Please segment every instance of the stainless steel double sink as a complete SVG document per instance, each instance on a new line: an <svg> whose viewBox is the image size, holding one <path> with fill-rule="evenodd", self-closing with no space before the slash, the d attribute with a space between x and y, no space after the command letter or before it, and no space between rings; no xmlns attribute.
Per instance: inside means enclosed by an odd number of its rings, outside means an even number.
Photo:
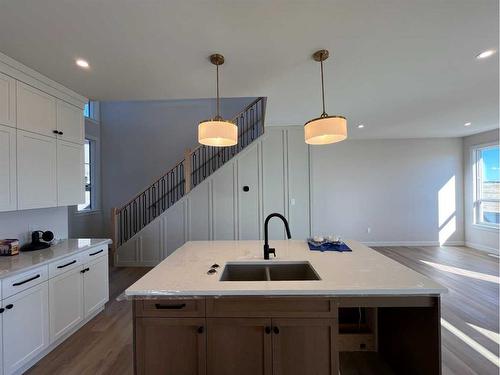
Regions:
<svg viewBox="0 0 500 375"><path fill-rule="evenodd" d="M276 262L254 263L226 263L225 267L221 276L220 281L299 281L322 280L309 262L300 262Z"/></svg>

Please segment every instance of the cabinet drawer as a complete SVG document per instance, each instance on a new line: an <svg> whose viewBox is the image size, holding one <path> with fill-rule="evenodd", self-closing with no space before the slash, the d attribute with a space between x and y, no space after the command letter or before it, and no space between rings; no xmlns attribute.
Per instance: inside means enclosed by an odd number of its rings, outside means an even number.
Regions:
<svg viewBox="0 0 500 375"><path fill-rule="evenodd" d="M107 245L103 245L96 247L92 248L86 251L81 253L80 255L82 263L87 263L103 256L107 256L108 252L108 245L106 244Z"/></svg>
<svg viewBox="0 0 500 375"><path fill-rule="evenodd" d="M314 297L247 297L243 298L235 297L222 297L218 298L210 298L206 300L207 317L306 317L310 318L331 317L338 317L336 302L332 298Z"/></svg>
<svg viewBox="0 0 500 375"><path fill-rule="evenodd" d="M49 264L49 278L51 278L58 275L68 271L83 264L82 257L81 259L80 254L76 254L65 258Z"/></svg>
<svg viewBox="0 0 500 375"><path fill-rule="evenodd" d="M205 298L193 298L191 299L161 299L141 300L135 301L135 312L136 316L149 317L205 317Z"/></svg>
<svg viewBox="0 0 500 375"><path fill-rule="evenodd" d="M2 284L2 298L6 298L29 288L47 280L48 278L48 266L42 266L29 271L24 272L20 274L3 279Z"/></svg>

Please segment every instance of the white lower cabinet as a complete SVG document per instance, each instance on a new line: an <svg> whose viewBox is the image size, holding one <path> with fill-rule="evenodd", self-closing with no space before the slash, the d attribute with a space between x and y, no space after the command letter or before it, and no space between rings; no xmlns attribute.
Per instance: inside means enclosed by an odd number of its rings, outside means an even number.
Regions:
<svg viewBox="0 0 500 375"><path fill-rule="evenodd" d="M84 298L82 266L70 270L49 280L49 303L50 325L50 341L53 342L68 333L84 319L84 315L83 302Z"/></svg>
<svg viewBox="0 0 500 375"><path fill-rule="evenodd" d="M84 298L84 316L87 317L103 306L108 301L109 297L108 263L108 256L103 256L84 266L83 280Z"/></svg>
<svg viewBox="0 0 500 375"><path fill-rule="evenodd" d="M3 300L2 304L5 309L2 315L3 322L2 323L4 375L12 374L22 367L48 347L49 343L49 329L48 286L47 281L28 289Z"/></svg>
<svg viewBox="0 0 500 375"><path fill-rule="evenodd" d="M1 280L3 296L13 292L10 284L28 288L17 291L1 301L0 314L0 375L18 374L23 372L60 343L100 310L109 299L108 262L107 248L97 247L84 252L57 260L47 265ZM99 257L90 261L86 258L94 254ZM50 276L47 281L47 271L43 271L51 268ZM29 287L34 281L39 283Z"/></svg>

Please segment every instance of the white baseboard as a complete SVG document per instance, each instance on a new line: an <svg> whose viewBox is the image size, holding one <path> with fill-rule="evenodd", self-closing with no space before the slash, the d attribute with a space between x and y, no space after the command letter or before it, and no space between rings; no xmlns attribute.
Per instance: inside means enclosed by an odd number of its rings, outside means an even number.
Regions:
<svg viewBox="0 0 500 375"><path fill-rule="evenodd" d="M382 246L386 247L403 246L439 246L439 242L437 241L392 241L386 242L388 241L384 241L376 242L370 241L368 242L362 242L364 245L372 247Z"/></svg>
<svg viewBox="0 0 500 375"><path fill-rule="evenodd" d="M439 241L392 241L386 242L388 241L371 242L362 242L364 245L372 247L382 246L383 247L408 246L440 246ZM441 246L463 246L465 245L464 241L447 241Z"/></svg>
<svg viewBox="0 0 500 375"><path fill-rule="evenodd" d="M483 245L470 242L466 241L465 244L465 246L478 250L485 252L497 254L498 256L499 252L499 249Z"/></svg>

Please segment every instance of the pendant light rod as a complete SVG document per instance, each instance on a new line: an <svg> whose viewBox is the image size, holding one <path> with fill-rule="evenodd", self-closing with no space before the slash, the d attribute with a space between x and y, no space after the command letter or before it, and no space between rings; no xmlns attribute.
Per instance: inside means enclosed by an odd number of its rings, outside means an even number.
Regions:
<svg viewBox="0 0 500 375"><path fill-rule="evenodd" d="M327 59L329 57L329 53L328 50L319 50L314 53L312 57L315 61L320 62L321 70L321 75L322 97L322 107L323 109L321 117L325 117L328 116L325 109L325 95L324 82L324 78L323 61Z"/></svg>
<svg viewBox="0 0 500 375"><path fill-rule="evenodd" d="M224 59L223 55L219 54L212 54L210 57L210 62L216 66L216 93L217 97L216 102L216 115L215 119L221 119L220 112L220 101L219 80L219 66L223 64L224 63Z"/></svg>

